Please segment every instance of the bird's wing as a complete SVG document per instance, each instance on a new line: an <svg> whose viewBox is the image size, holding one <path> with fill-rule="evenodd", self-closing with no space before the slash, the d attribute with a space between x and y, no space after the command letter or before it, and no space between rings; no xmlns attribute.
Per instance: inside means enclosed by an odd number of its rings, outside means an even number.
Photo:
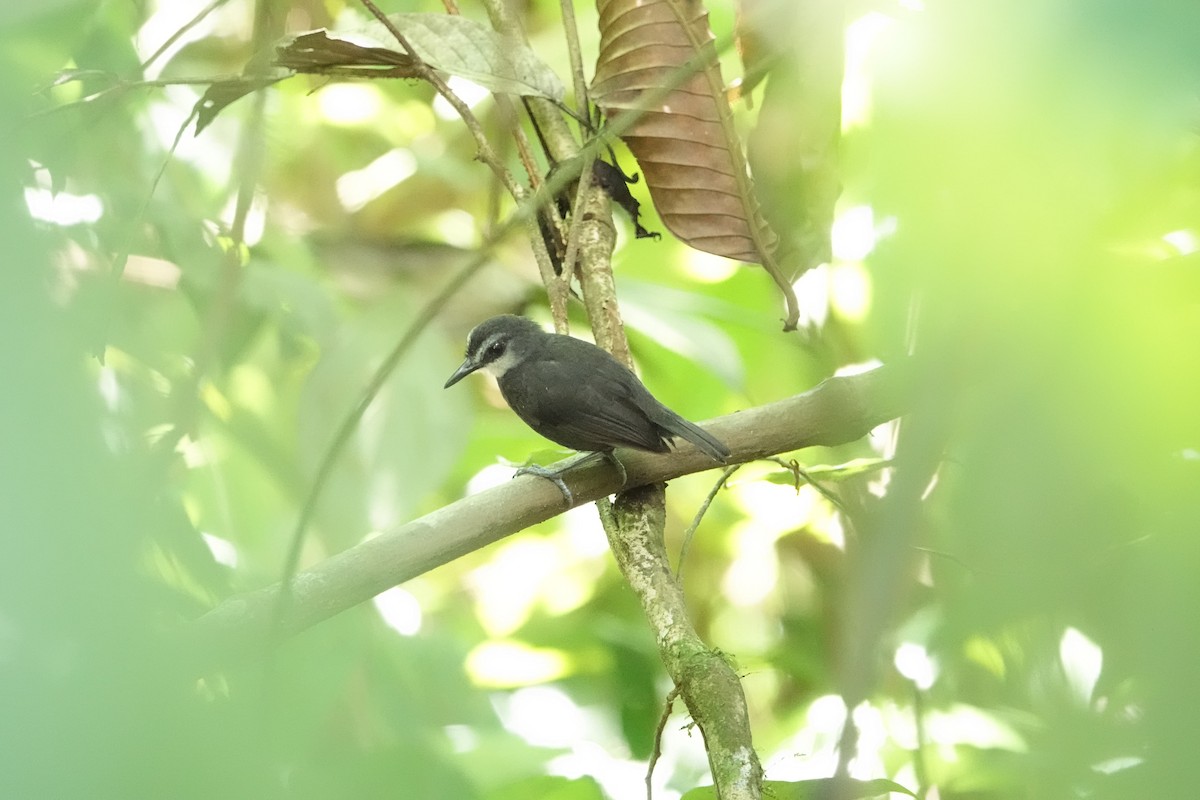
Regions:
<svg viewBox="0 0 1200 800"><path fill-rule="evenodd" d="M603 385L612 385L614 391L622 394L625 398L625 403L639 413L650 424L646 434L648 442L650 436L655 437L660 444L649 448L657 452L666 452L669 448L666 440L673 436L677 436L692 443L716 461L726 463L731 453L726 445L703 429L679 415L656 399L635 376L632 383L628 382L629 371L614 359L608 359L599 367L599 377Z"/></svg>
<svg viewBox="0 0 1200 800"><path fill-rule="evenodd" d="M575 449L593 449L626 446L663 453L668 449L658 429L636 402L634 394L641 384L630 384L637 379L615 360L590 361L588 374L580 376L570 361L558 358L551 360L533 360L520 365L521 381L527 394L523 403L530 412L525 421L548 438Z"/></svg>
<svg viewBox="0 0 1200 800"><path fill-rule="evenodd" d="M647 448L659 452L669 451L667 440L672 436L677 436L692 443L716 461L726 463L731 453L726 445L703 429L674 412L655 398L635 375L632 383L628 379L631 373L616 360L609 358L597 367L599 385L612 387L610 391L621 394L626 405L634 410L650 424L645 430L646 441L653 436L658 442L657 446Z"/></svg>

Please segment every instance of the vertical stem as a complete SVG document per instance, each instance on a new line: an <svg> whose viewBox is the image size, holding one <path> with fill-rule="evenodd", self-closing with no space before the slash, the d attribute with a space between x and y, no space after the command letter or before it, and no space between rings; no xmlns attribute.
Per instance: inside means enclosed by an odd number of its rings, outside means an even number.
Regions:
<svg viewBox="0 0 1200 800"><path fill-rule="evenodd" d="M714 782L720 800L761 800L762 770L753 747L746 703L738 675L722 656L706 646L690 623L682 590L671 572L663 539L665 519L664 485L643 486L620 495L612 506L603 501L597 504L615 558L626 580L637 595L653 631L665 667L703 735Z"/></svg>

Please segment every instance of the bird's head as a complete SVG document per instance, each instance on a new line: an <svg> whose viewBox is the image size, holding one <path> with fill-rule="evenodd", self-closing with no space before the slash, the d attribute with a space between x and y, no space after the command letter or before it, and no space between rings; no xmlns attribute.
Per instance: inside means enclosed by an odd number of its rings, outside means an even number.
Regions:
<svg viewBox="0 0 1200 800"><path fill-rule="evenodd" d="M547 334L535 323L525 318L511 315L503 315L488 319L476 326L468 335L468 341L464 360L446 382L445 387L449 387L480 368L498 378L528 355Z"/></svg>

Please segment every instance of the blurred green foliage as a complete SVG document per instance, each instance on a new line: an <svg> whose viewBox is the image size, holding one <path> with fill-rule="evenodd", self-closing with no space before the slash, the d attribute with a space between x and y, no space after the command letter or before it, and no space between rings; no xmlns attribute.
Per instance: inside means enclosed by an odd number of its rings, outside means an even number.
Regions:
<svg viewBox="0 0 1200 800"><path fill-rule="evenodd" d="M615 573L592 509L581 509L426 575L252 660L197 674L187 624L223 598L276 581L316 465L376 367L421 308L507 211L459 122L433 113L429 88L412 83L288 80L228 107L199 138L181 129L204 86L136 84L233 75L253 56L254 4L233 0L219 7L143 72L140 64L204 4L54 3L0 10L0 211L3 401L0 411L0 795L7 797L393 797L575 800L638 797L668 687L636 604ZM1200 392L1200 7L1167 1L849 3L846 86L868 86L870 103L843 127L839 221L870 221L853 242L834 232L834 262L799 282L810 323L798 334L782 334L778 299L760 271L696 256L669 242L634 242L623 220L616 279L643 379L666 403L696 420L801 392L843 366L912 356L919 394L910 419L854 445L798 453L801 464L857 464L834 488L859 513L848 519L777 465L747 467L718 495L690 548L684 578L699 631L740 665L767 778L792 782L831 775L848 696L860 735L852 775L936 789L940 798L1174 797L1193 783L1192 734L1200 701ZM502 310L545 316L528 247L514 237L445 309L376 398L324 493L302 560L308 564L509 474L491 465L545 449L481 380L453 393L441 389L474 322ZM707 781L702 744L678 714L667 723L655 797L675 797ZM277 25L293 32L364 14L354 3L264 3ZM533 48L567 79L560 24L550 4L533 4L525 21ZM715 478L709 473L671 484L668 535L672 550ZM237 193L249 175L255 185L242 243L231 229ZM499 143L508 124L487 99L476 108ZM578 4L585 47L595 47L595 9ZM393 1L385 11L440 11L441 4ZM801 154L778 147L780 168Z"/></svg>

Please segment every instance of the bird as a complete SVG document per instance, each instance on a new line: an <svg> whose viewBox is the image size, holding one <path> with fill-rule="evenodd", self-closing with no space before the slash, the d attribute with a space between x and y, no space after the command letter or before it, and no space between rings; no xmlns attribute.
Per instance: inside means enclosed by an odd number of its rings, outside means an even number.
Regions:
<svg viewBox="0 0 1200 800"><path fill-rule="evenodd" d="M633 372L603 349L581 339L545 331L536 322L516 315L499 315L481 322L468 334L465 359L444 384L447 389L478 369L493 375L507 404L533 431L566 448L586 453L587 457L555 469L533 466L524 467L517 474L535 474L553 481L571 506L574 500L561 475L597 454L611 461L625 479L624 467L612 452L619 447L658 453L670 452L673 437L685 439L718 463L727 464L732 452L722 441L659 402Z"/></svg>

